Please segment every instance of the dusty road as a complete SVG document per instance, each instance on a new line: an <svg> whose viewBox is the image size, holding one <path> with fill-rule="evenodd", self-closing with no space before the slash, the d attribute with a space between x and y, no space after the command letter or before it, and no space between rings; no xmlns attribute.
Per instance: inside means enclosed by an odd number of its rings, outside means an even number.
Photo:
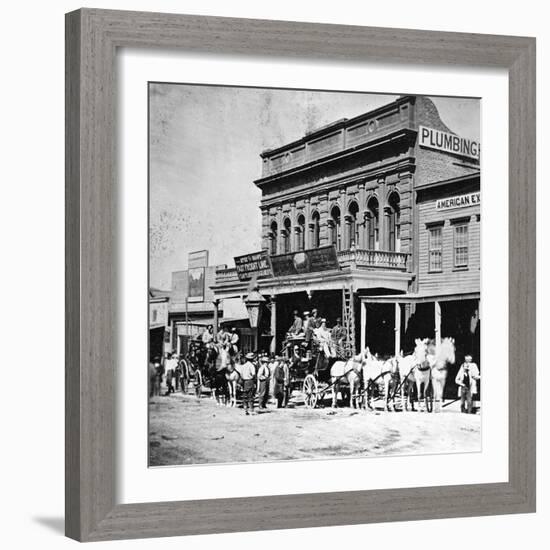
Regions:
<svg viewBox="0 0 550 550"><path fill-rule="evenodd" d="M331 409L327 408L307 409L301 405L286 409L276 409L272 403L267 412L246 416L242 409L218 406L206 395L199 401L194 396L177 393L167 397L163 396L151 398L149 403L150 419L150 466L208 463L250 462L317 458L462 452L480 451L481 445L481 415L467 415L459 413L457 403L437 414L405 412L359 411L348 408Z"/></svg>

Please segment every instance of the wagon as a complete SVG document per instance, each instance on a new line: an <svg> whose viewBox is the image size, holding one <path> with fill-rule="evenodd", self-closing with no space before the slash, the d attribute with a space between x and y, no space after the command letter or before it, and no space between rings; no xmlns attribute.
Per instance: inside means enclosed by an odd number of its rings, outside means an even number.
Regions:
<svg viewBox="0 0 550 550"><path fill-rule="evenodd" d="M305 345L305 341L303 335L285 339L283 346L283 354L290 365L290 392L297 390L301 391L304 397L304 403L307 408L315 408L319 402L323 400L326 394L332 391L333 384L331 380L330 372L333 361L329 361L322 365L318 365L318 360L320 352L315 340L311 342L311 350ZM343 377L339 377L340 382ZM338 357L340 360L344 357Z"/></svg>

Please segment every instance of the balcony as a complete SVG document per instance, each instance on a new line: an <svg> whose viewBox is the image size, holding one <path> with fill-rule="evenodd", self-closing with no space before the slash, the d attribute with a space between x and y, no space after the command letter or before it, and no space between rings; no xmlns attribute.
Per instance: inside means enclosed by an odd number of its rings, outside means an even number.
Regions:
<svg viewBox="0 0 550 550"><path fill-rule="evenodd" d="M356 249L342 250L337 252L339 262L342 267L350 267L360 269L378 269L402 271L408 271L408 266L409 254L398 252L374 250Z"/></svg>
<svg viewBox="0 0 550 550"><path fill-rule="evenodd" d="M342 268L349 268L363 270L381 270L407 272L409 269L409 262L410 254L398 252L360 249L350 249L337 251L338 262ZM221 268L216 271L216 285L236 283L239 281L236 268Z"/></svg>

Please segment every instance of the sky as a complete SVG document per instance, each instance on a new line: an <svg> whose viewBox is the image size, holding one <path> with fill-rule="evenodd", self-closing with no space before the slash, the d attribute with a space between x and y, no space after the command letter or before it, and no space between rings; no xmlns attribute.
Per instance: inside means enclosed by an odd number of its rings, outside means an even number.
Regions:
<svg viewBox="0 0 550 550"><path fill-rule="evenodd" d="M190 251L209 249L211 265L226 264L233 267L233 256L260 250L261 246L260 192L252 182L261 176L261 151L299 139L307 132L341 118L351 118L395 100L397 95L286 90L162 83L151 83L149 87L150 159L150 285L157 288L170 289L172 271L187 269L187 256ZM480 101L473 99L431 97L439 111L442 120L451 130L464 137L478 140L480 131L479 117Z"/></svg>

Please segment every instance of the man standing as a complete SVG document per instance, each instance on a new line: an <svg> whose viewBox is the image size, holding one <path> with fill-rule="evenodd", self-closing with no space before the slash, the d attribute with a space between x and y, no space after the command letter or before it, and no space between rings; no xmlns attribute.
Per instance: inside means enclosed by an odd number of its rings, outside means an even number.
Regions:
<svg viewBox="0 0 550 550"><path fill-rule="evenodd" d="M260 364L257 375L258 383L259 409L264 411L267 407L267 403L269 395L269 385L270 371L268 365L268 358L263 356L260 360Z"/></svg>
<svg viewBox="0 0 550 550"><path fill-rule="evenodd" d="M212 342L214 338L213 333L213 329L212 325L209 325L203 332L201 336L202 341L205 346L206 346Z"/></svg>
<svg viewBox="0 0 550 550"><path fill-rule="evenodd" d="M243 405L246 415L254 412L254 403L256 384L255 386L256 373L256 369L253 363L254 357L254 353L246 353L246 360L244 364L241 368L241 377L243 381Z"/></svg>
<svg viewBox="0 0 550 550"><path fill-rule="evenodd" d="M273 374L273 383L274 381L273 390L274 396L277 402L277 408L287 407L286 406L288 402L289 376L289 372L288 365L281 356L276 356L275 358Z"/></svg>
<svg viewBox="0 0 550 550"><path fill-rule="evenodd" d="M310 320L312 325L313 330L321 327L322 320L318 315L318 311L315 307L313 310L312 308L312 315Z"/></svg>
<svg viewBox="0 0 550 550"><path fill-rule="evenodd" d="M314 332L313 332L315 328L313 320L310 316L309 310L304 313L304 322L303 326L304 334L305 339L303 345L309 349Z"/></svg>
<svg viewBox="0 0 550 550"><path fill-rule="evenodd" d="M466 355L464 363L461 366L457 374L455 381L459 388L459 396L461 400L461 412L471 414L473 397L477 392L477 382L480 378L478 366L472 362L472 355Z"/></svg>
<svg viewBox="0 0 550 550"><path fill-rule="evenodd" d="M217 335L217 343L222 347L228 344L229 338L229 336L224 327L222 327L219 331Z"/></svg>
<svg viewBox="0 0 550 550"><path fill-rule="evenodd" d="M331 335L337 356L343 356L343 349L344 343L346 336L346 332L341 323L341 317L337 317L335 326L331 329Z"/></svg>
<svg viewBox="0 0 550 550"><path fill-rule="evenodd" d="M231 346L231 353L230 353L232 356L237 355L239 350L238 346L239 340L239 336L237 332L235 327L232 327L231 332L229 336L229 342Z"/></svg>
<svg viewBox="0 0 550 550"><path fill-rule="evenodd" d="M175 352L174 354L169 354L165 364L166 380L167 390L165 395L170 395L170 393L174 393L175 391L173 382L176 375L176 369L178 365Z"/></svg>
<svg viewBox="0 0 550 550"><path fill-rule="evenodd" d="M301 333L302 333L303 327L303 323L301 318L300 318L298 310L294 310L293 315L294 315L294 319L292 324L288 330L288 334L292 336L296 336Z"/></svg>

